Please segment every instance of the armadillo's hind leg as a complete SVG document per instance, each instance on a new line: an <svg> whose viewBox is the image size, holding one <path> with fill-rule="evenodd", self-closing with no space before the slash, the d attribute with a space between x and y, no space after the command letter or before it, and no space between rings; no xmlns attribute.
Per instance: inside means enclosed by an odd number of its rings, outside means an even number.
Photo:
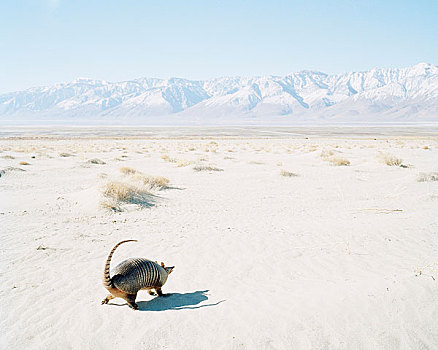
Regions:
<svg viewBox="0 0 438 350"><path fill-rule="evenodd" d="M162 293L161 287L159 287L155 289L159 297L160 296L164 296L163 291Z"/></svg>
<svg viewBox="0 0 438 350"><path fill-rule="evenodd" d="M103 300L102 300L101 304L104 305L102 304L106 304L110 301L109 300L116 298L111 294L108 294L106 298Z"/></svg>
<svg viewBox="0 0 438 350"><path fill-rule="evenodd" d="M134 309L134 310L138 310L138 306L135 302L135 301L137 294L137 293L133 294L127 294L125 299L130 307Z"/></svg>
<svg viewBox="0 0 438 350"><path fill-rule="evenodd" d="M156 293L152 291L152 289L148 290L149 295L155 296L156 294Z"/></svg>

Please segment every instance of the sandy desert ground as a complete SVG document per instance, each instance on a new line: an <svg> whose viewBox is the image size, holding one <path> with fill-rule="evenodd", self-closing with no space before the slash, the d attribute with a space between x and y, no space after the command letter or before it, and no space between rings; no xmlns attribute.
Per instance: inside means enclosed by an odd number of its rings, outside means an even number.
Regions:
<svg viewBox="0 0 438 350"><path fill-rule="evenodd" d="M57 135L2 134L0 140L0 217L1 261L0 348L8 349L438 349L438 133L425 129L424 133L372 133L350 132L327 134L312 132L289 133L276 130L246 133L236 129L232 132L174 134L161 137L159 132L135 137L131 135ZM127 257L144 257L176 266L162 290L169 296L156 298L142 291L138 298L140 310L132 311L123 299L114 299L107 305L100 305L107 293L101 282L106 257L115 243L125 239L137 239L138 243L128 243L119 247L113 258L112 267Z"/></svg>

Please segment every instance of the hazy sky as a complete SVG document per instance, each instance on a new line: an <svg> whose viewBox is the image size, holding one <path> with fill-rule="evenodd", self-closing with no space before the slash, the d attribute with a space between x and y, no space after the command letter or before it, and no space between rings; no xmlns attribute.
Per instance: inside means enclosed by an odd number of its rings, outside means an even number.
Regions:
<svg viewBox="0 0 438 350"><path fill-rule="evenodd" d="M250 0L246 1L232 0L155 0L0 0L0 93L84 77L117 81L145 77L179 77L198 79L232 75L281 75L305 69L319 70L331 73L366 70L375 67L401 67L423 62L438 64L438 0Z"/></svg>

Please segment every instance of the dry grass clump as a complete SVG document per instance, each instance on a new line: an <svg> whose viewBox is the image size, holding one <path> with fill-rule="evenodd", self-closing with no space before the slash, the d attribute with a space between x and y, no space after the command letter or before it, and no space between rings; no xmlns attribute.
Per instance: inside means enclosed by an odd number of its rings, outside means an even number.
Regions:
<svg viewBox="0 0 438 350"><path fill-rule="evenodd" d="M401 166L403 160L392 155L388 154L384 155L383 154L383 159L385 164L389 166Z"/></svg>
<svg viewBox="0 0 438 350"><path fill-rule="evenodd" d="M189 165L194 164L194 161L188 160L186 160L182 159L177 162L177 167L185 167Z"/></svg>
<svg viewBox="0 0 438 350"><path fill-rule="evenodd" d="M103 165L106 164L105 162L97 158L92 159L88 160L88 163L95 164Z"/></svg>
<svg viewBox="0 0 438 350"><path fill-rule="evenodd" d="M152 189L157 188L162 189L168 187L170 181L168 178L160 176L155 176L145 175L139 172L132 176L131 177L132 180L140 183L143 185L149 186Z"/></svg>
<svg viewBox="0 0 438 350"><path fill-rule="evenodd" d="M119 202L117 200L110 198L106 198L108 199L103 200L100 204L102 208L115 212L121 212L122 210L122 209Z"/></svg>
<svg viewBox="0 0 438 350"><path fill-rule="evenodd" d="M335 156L335 152L331 151L333 150L328 150L324 149L323 151L322 149L320 156L323 160L324 161L326 161L330 163L330 165L339 166L349 166L351 162L347 159Z"/></svg>
<svg viewBox="0 0 438 350"><path fill-rule="evenodd" d="M59 156L62 157L69 157L74 156L72 154L65 152L59 153Z"/></svg>
<svg viewBox="0 0 438 350"><path fill-rule="evenodd" d="M5 175L9 172L14 171L20 172L24 172L25 170L20 168L14 167L7 167L3 169L0 169L0 177L1 177Z"/></svg>
<svg viewBox="0 0 438 350"><path fill-rule="evenodd" d="M119 202L128 202L133 196L139 192L139 189L135 186L126 183L115 181L107 183L103 191L104 196Z"/></svg>
<svg viewBox="0 0 438 350"><path fill-rule="evenodd" d="M21 165L29 165L31 164L25 161L22 161L18 164Z"/></svg>
<svg viewBox="0 0 438 350"><path fill-rule="evenodd" d="M350 165L350 161L344 158L332 157L328 159L328 160L331 165L338 166L348 166Z"/></svg>
<svg viewBox="0 0 438 350"><path fill-rule="evenodd" d="M192 169L198 172L203 171L222 171L224 170L210 165L209 166L203 165L200 165L196 166Z"/></svg>
<svg viewBox="0 0 438 350"><path fill-rule="evenodd" d="M119 169L123 174L128 175L129 175L137 173L137 170L134 169L129 167L122 167Z"/></svg>
<svg viewBox="0 0 438 350"><path fill-rule="evenodd" d="M331 157L334 156L334 152L332 150L328 150L324 149L323 151L322 149L320 156L323 160L327 160Z"/></svg>
<svg viewBox="0 0 438 350"><path fill-rule="evenodd" d="M142 207L149 207L153 205L153 195L149 192L149 187L145 186L141 186L137 184L133 184L119 181L112 181L107 183L102 192L105 198L105 200L101 202L101 206L107 209L114 211L121 211L121 205L126 204L134 204L138 205Z"/></svg>
<svg viewBox="0 0 438 350"><path fill-rule="evenodd" d="M161 158L162 159L167 162L173 163L177 163L178 161L176 158L172 158L165 154L166 155L162 155Z"/></svg>
<svg viewBox="0 0 438 350"><path fill-rule="evenodd" d="M420 173L417 178L417 181L420 182L425 182L438 181L438 172L433 172L429 173Z"/></svg>
<svg viewBox="0 0 438 350"><path fill-rule="evenodd" d="M265 163L257 161L249 161L248 164L257 165L261 165L265 164Z"/></svg>
<svg viewBox="0 0 438 350"><path fill-rule="evenodd" d="M0 158L5 159L14 159L16 158L10 155L5 155Z"/></svg>
<svg viewBox="0 0 438 350"><path fill-rule="evenodd" d="M156 196L152 193L156 190L160 190L168 187L169 183L169 179L161 176L154 176L146 175L135 169L127 167L123 167L119 169L123 174L120 179L107 182L102 189L102 193L105 199L101 202L101 207L114 211L121 211L124 209L123 205L128 204L134 204L144 208L153 206L156 198ZM107 178L106 174L101 173L100 178Z"/></svg>
<svg viewBox="0 0 438 350"><path fill-rule="evenodd" d="M281 176L288 177L297 177L298 175L298 174L284 170L281 170L280 173Z"/></svg>

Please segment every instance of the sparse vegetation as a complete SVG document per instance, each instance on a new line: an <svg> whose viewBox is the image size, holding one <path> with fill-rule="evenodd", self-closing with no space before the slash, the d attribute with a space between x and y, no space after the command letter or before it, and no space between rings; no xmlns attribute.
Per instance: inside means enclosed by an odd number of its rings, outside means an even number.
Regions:
<svg viewBox="0 0 438 350"><path fill-rule="evenodd" d="M153 195L149 191L149 187L136 185L129 183L117 181L113 181L108 183L107 183L103 190L103 194L106 199L100 203L105 208L110 209L114 211L121 211L121 204L136 204L142 207L149 207L153 205Z"/></svg>
<svg viewBox="0 0 438 350"><path fill-rule="evenodd" d="M145 175L139 172L137 172L130 178L134 181L139 182L150 187L152 189L157 188L162 189L168 187L170 181L168 178L160 176L155 176Z"/></svg>
<svg viewBox="0 0 438 350"><path fill-rule="evenodd" d="M420 182L425 182L438 181L438 172L433 172L429 173L420 173L417 178L417 181Z"/></svg>
<svg viewBox="0 0 438 350"><path fill-rule="evenodd" d="M167 162L173 163L177 163L178 161L176 158L172 158L165 154L166 155L162 155L161 158L162 159Z"/></svg>
<svg viewBox="0 0 438 350"><path fill-rule="evenodd" d="M280 173L281 176L288 177L297 177L298 175L298 174L284 170L281 170Z"/></svg>
<svg viewBox="0 0 438 350"><path fill-rule="evenodd" d="M128 175L137 173L137 170L134 169L129 167L122 167L119 169L123 174Z"/></svg>
<svg viewBox="0 0 438 350"><path fill-rule="evenodd" d="M61 157L69 157L74 156L72 154L65 152L63 152L58 155Z"/></svg>
<svg viewBox="0 0 438 350"><path fill-rule="evenodd" d="M184 160L179 160L177 164L177 167L185 167L194 163L194 162L190 160L186 160L182 159Z"/></svg>
<svg viewBox="0 0 438 350"><path fill-rule="evenodd" d="M329 162L331 166L332 165L337 166L349 166L351 162L347 159L335 156L335 152L331 150L327 150L325 149L321 152L320 156L323 160Z"/></svg>
<svg viewBox="0 0 438 350"><path fill-rule="evenodd" d="M203 171L223 171L223 169L218 168L214 166L213 166L200 165L196 166L192 169L198 172Z"/></svg>
<svg viewBox="0 0 438 350"><path fill-rule="evenodd" d="M322 149L320 156L323 160L327 161L331 156L334 156L334 152L332 150L328 150L324 149L323 151Z"/></svg>
<svg viewBox="0 0 438 350"><path fill-rule="evenodd" d="M5 155L0 158L5 159L14 159L16 158L10 155Z"/></svg>
<svg viewBox="0 0 438 350"><path fill-rule="evenodd" d="M106 164L105 162L97 158L92 159L88 160L88 163L95 164L103 165Z"/></svg>
<svg viewBox="0 0 438 350"><path fill-rule="evenodd" d="M394 156L389 154L385 154L383 157L383 159L386 165L391 166L401 166L403 161L403 160Z"/></svg>
<svg viewBox="0 0 438 350"><path fill-rule="evenodd" d="M331 165L338 166L348 166L350 165L350 161L344 158L332 157L328 159L328 160Z"/></svg>
<svg viewBox="0 0 438 350"><path fill-rule="evenodd" d="M19 165L25 165L23 166L28 165L29 165L31 164L25 161L21 161L20 163L19 161Z"/></svg>

